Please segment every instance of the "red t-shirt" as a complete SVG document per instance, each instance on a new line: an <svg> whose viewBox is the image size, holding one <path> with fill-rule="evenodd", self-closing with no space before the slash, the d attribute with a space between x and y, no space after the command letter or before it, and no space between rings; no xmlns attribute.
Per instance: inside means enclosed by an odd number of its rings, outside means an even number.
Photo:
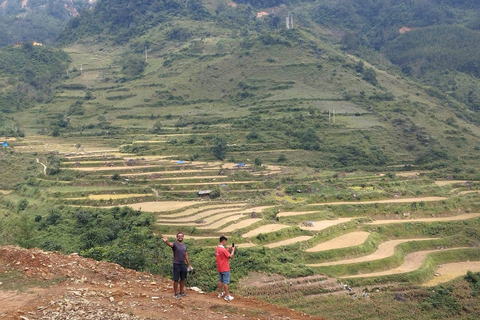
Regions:
<svg viewBox="0 0 480 320"><path fill-rule="evenodd" d="M215 251L218 272L223 272L230 271L229 262L230 257L231 259L231 255L222 245L218 245L216 248L216 253Z"/></svg>

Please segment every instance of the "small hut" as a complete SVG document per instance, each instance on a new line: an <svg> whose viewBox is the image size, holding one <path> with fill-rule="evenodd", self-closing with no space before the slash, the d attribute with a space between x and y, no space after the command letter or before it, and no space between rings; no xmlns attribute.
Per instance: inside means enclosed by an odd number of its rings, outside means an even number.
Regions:
<svg viewBox="0 0 480 320"><path fill-rule="evenodd" d="M210 196L210 195L212 191L210 190L201 190L199 191L198 192L198 196L201 197L206 197Z"/></svg>

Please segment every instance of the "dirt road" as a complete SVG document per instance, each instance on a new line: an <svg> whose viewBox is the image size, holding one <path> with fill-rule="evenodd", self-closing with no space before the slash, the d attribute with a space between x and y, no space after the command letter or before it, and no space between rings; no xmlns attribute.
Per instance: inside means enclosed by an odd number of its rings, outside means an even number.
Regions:
<svg viewBox="0 0 480 320"><path fill-rule="evenodd" d="M156 320L165 319L191 319L195 320L218 319L321 319L308 316L290 309L277 307L256 300L235 295L235 300L228 302L217 298L215 293L197 293L192 290L188 291L189 296L180 300L173 299L171 281L156 275L129 270L114 264L83 258L75 254L66 256L55 252L44 252L37 249L26 249L10 246L0 247L0 272L2 276L2 283L0 287L0 318L4 320L22 319L35 320L45 319L58 320L71 320L142 319Z"/></svg>

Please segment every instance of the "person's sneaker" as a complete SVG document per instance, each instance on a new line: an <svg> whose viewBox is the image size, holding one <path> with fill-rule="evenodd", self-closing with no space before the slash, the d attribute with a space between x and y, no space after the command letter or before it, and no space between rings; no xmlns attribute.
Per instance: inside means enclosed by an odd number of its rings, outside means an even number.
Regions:
<svg viewBox="0 0 480 320"><path fill-rule="evenodd" d="M224 300L227 301L231 301L235 298L234 297L230 295L226 295L228 296L225 296Z"/></svg>
<svg viewBox="0 0 480 320"><path fill-rule="evenodd" d="M180 292L179 295L183 297L188 297L188 295L184 292Z"/></svg>
<svg viewBox="0 0 480 320"><path fill-rule="evenodd" d="M175 294L172 296L176 299L181 299L180 295L179 294Z"/></svg>
<svg viewBox="0 0 480 320"><path fill-rule="evenodd" d="M224 295L223 291L222 293L219 293L217 297L220 298L222 298Z"/></svg>

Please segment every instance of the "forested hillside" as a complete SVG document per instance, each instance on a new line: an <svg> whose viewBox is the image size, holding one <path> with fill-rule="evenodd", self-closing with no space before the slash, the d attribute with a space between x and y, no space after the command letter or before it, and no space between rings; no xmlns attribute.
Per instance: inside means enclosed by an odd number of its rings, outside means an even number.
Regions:
<svg viewBox="0 0 480 320"><path fill-rule="evenodd" d="M12 113L19 112L29 109L40 103L47 102L53 97L55 84L64 75L71 60L65 52L50 47L42 46L36 46L29 43L25 43L16 47L8 46L0 49L0 135L17 137L25 135L21 127L15 119Z"/></svg>
<svg viewBox="0 0 480 320"><path fill-rule="evenodd" d="M8 45L12 45L19 42L30 42L34 41L49 45L54 45L59 34L67 22L70 18L91 7L97 1L79 0L0 0L0 47Z"/></svg>

